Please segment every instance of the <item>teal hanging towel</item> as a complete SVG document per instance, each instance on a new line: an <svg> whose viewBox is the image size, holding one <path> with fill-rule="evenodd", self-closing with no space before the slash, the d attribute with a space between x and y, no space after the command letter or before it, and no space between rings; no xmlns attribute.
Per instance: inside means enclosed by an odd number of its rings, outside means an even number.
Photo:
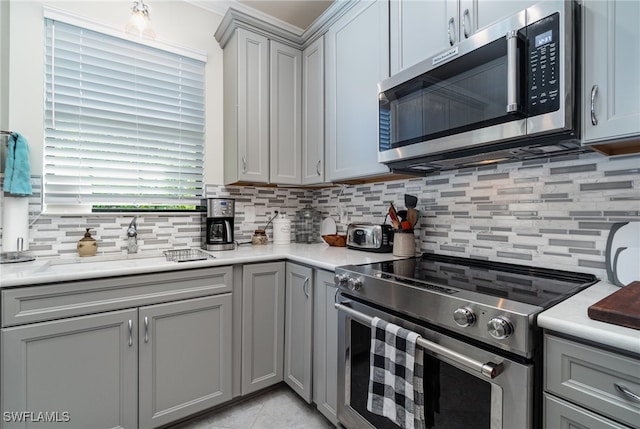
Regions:
<svg viewBox="0 0 640 429"><path fill-rule="evenodd" d="M32 194L32 186L30 180L30 160L28 143L24 137L19 132L12 132L8 139L8 143L7 158L5 164L5 174L3 186L4 192L10 195L17 196L28 196Z"/></svg>

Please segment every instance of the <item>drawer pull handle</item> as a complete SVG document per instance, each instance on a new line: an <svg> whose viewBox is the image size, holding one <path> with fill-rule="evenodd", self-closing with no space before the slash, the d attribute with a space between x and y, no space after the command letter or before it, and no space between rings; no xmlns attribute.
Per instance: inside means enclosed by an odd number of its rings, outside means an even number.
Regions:
<svg viewBox="0 0 640 429"><path fill-rule="evenodd" d="M149 339L148 332L149 334L149 324L148 317L145 316L144 319L144 324L145 334L144 339L145 343L148 343Z"/></svg>
<svg viewBox="0 0 640 429"><path fill-rule="evenodd" d="M624 385L618 383L614 383L616 390L620 393L626 398L634 402L640 403L640 396L632 392Z"/></svg>

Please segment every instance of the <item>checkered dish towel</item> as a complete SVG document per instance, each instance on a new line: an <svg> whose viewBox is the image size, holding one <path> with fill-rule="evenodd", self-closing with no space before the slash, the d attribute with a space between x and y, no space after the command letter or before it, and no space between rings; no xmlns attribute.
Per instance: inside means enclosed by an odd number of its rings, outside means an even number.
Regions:
<svg viewBox="0 0 640 429"><path fill-rule="evenodd" d="M370 374L367 405L367 410L371 412L388 418L402 428L411 429L424 429L424 423L423 353L422 349L416 346L416 341L420 336L416 333L374 317L371 323L372 332L371 345Z"/></svg>

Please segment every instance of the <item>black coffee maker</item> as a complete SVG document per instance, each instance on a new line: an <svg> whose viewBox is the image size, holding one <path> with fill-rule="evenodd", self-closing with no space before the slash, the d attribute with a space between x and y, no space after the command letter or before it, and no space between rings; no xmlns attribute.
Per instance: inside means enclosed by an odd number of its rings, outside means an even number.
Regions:
<svg viewBox="0 0 640 429"><path fill-rule="evenodd" d="M206 209L206 217L203 213L202 244L202 248L209 251L234 250L234 208L235 202L233 199L219 198L210 198L202 201Z"/></svg>

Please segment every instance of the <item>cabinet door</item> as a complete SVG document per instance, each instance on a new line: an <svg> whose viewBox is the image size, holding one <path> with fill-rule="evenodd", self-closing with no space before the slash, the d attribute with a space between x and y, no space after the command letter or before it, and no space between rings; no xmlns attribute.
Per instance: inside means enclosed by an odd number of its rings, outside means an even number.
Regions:
<svg viewBox="0 0 640 429"><path fill-rule="evenodd" d="M61 421L44 427L55 427L70 426L80 428L138 428L138 395L137 386L138 351L137 334L137 310L125 310L2 329L2 415L13 412L58 412L55 418ZM3 428L24 428L31 425L15 422L8 422L3 420Z"/></svg>
<svg viewBox="0 0 640 429"><path fill-rule="evenodd" d="M312 269L288 262L286 264L285 323L284 381L307 402L311 404L312 396L312 358L313 314L313 294Z"/></svg>
<svg viewBox="0 0 640 429"><path fill-rule="evenodd" d="M469 38L475 33L492 24L498 21L521 11L539 2L539 0L447 0L448 6L448 11L447 18L449 30L456 33L456 43Z"/></svg>
<svg viewBox="0 0 640 429"><path fill-rule="evenodd" d="M583 1L583 68L583 121L584 141L589 142L631 137L640 134L640 58L640 1L612 1Z"/></svg>
<svg viewBox="0 0 640 429"><path fill-rule="evenodd" d="M231 293L144 307L139 310L139 343L140 428L154 428L222 403L231 399L232 339L232 300Z"/></svg>
<svg viewBox="0 0 640 429"><path fill-rule="evenodd" d="M281 184L301 184L302 180L301 166L302 136L301 122L302 118L302 54L300 50L291 47L275 41L270 41L270 152L270 182Z"/></svg>
<svg viewBox="0 0 640 429"><path fill-rule="evenodd" d="M235 108L237 109L237 162L238 180L269 182L269 54L269 42L267 38L242 29L237 29L237 99Z"/></svg>
<svg viewBox="0 0 640 429"><path fill-rule="evenodd" d="M390 45L391 71L392 75L431 56L449 47L447 31L447 0L428 1L412 0L390 0Z"/></svg>
<svg viewBox="0 0 640 429"><path fill-rule="evenodd" d="M273 263L255 264L243 266L242 316L242 394L244 395L283 381L284 330L285 276L285 262L275 262Z"/></svg>
<svg viewBox="0 0 640 429"><path fill-rule="evenodd" d="M338 313L334 306L336 287L334 281L334 273L322 270L316 270L314 281L314 345L313 368L313 397L319 411L333 423L337 425L337 388L338 380L337 376L338 356Z"/></svg>
<svg viewBox="0 0 640 429"><path fill-rule="evenodd" d="M378 150L378 98L377 83L389 76L389 40L388 3L384 0L358 2L331 26L325 36L327 55L327 97L327 166L328 180L332 181L379 175L388 172L388 167L377 162Z"/></svg>
<svg viewBox="0 0 640 429"><path fill-rule="evenodd" d="M315 184L324 182L324 107L324 90L325 86L324 77L324 39L321 37L303 51L303 85L302 158L302 184Z"/></svg>

